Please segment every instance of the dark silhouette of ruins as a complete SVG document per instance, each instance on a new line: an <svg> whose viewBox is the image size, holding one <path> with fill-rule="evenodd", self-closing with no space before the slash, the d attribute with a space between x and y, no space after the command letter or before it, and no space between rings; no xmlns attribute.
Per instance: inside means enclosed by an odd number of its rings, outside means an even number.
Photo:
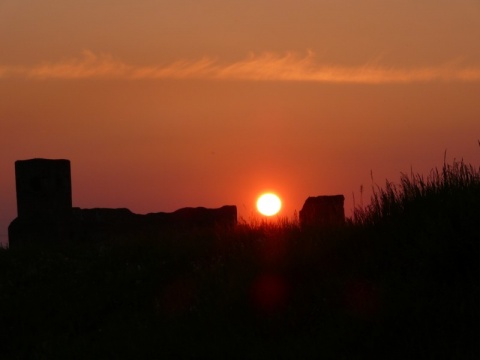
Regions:
<svg viewBox="0 0 480 360"><path fill-rule="evenodd" d="M17 218L13 220L8 229L10 246L29 241L62 241L67 240L92 241L122 238L143 237L156 238L167 230L183 231L202 228L233 227L237 224L237 208L233 204L214 209L208 209L203 207L183 208L171 213L160 212L143 215L133 213L125 208L114 209L106 208L83 209L72 206L72 197L70 160L38 159L20 160L15 162L17 209ZM302 228L341 226L345 221L343 195L327 196L309 197L299 213L300 224Z"/></svg>
<svg viewBox="0 0 480 360"><path fill-rule="evenodd" d="M100 208L86 209L72 207L72 198L70 160L35 159L15 161L17 204L17 218L9 225L9 247L22 242L30 241L97 240L115 239L119 237L136 236L150 237L159 235L166 230L188 230L200 228L212 228L217 226L232 227L237 223L237 206L229 205L214 209L209 209L201 207L193 208L183 208L171 213L158 212L144 215L136 214L125 208L119 209Z"/></svg>
<svg viewBox="0 0 480 360"><path fill-rule="evenodd" d="M308 197L299 213L300 224L302 228L320 228L341 226L345 223L344 202L344 195L332 195L330 196L326 196Z"/></svg>

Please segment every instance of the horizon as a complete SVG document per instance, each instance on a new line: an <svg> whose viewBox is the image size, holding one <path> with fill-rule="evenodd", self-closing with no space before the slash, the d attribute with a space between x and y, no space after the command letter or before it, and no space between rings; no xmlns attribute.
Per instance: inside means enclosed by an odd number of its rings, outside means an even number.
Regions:
<svg viewBox="0 0 480 360"><path fill-rule="evenodd" d="M283 201L280 217L292 217L309 196L344 194L346 216L352 216L354 193L356 206L369 204L372 185L383 186L387 180L397 183L402 172L428 175L430 170L459 159L479 167L480 109L478 102L480 91L480 2L472 0L387 3L379 0L334 2L327 0L298 2L265 0L234 2L211 0L112 2L86 5L69 0L61 3L5 0L0 5L0 100L0 244L6 244L8 225L17 217L14 161L35 158L63 158L71 160L73 206L83 208L127 208L136 213L169 212L185 207L237 205L239 219L257 215L255 204L260 193L275 192Z"/></svg>

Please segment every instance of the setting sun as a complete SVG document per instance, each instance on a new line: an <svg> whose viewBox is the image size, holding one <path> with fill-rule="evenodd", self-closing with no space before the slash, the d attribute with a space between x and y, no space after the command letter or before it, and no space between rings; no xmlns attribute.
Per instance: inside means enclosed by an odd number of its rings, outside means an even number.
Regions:
<svg viewBox="0 0 480 360"><path fill-rule="evenodd" d="M278 213L281 208L282 204L280 198L276 195L272 193L267 193L260 196L257 201L257 208L260 213L266 216L272 216Z"/></svg>

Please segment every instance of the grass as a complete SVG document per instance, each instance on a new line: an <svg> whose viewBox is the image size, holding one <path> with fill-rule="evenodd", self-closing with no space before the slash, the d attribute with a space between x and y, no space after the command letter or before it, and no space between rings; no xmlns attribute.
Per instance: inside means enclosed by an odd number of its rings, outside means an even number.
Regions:
<svg viewBox="0 0 480 360"><path fill-rule="evenodd" d="M419 358L476 358L480 315L479 257L480 181L479 170L460 161L430 173L426 178L416 174L402 175L399 185L388 182L384 188L377 187L368 206L356 209L344 227L333 229L301 230L296 219L241 221L236 228L166 233L155 239L138 237L94 243L32 244L12 249L0 249L0 358L5 359L165 358L227 357L250 358L313 358L358 359L376 356L392 359Z"/></svg>
<svg viewBox="0 0 480 360"><path fill-rule="evenodd" d="M375 225L387 221L391 221L399 217L425 216L437 215L441 211L452 217L456 213L459 217L463 217L462 212L469 212L476 209L477 202L480 195L480 175L479 170L462 162L454 161L452 165L445 164L441 170L435 169L425 178L421 174L402 175L399 186L387 180L385 188L376 187L370 205L365 208L355 208L353 219L354 223Z"/></svg>

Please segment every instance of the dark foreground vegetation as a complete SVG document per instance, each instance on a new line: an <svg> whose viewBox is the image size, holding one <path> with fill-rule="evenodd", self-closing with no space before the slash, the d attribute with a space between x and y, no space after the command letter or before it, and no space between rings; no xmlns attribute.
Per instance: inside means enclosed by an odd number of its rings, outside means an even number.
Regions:
<svg viewBox="0 0 480 360"><path fill-rule="evenodd" d="M296 358L364 359L374 356L389 359L479 359L478 343L480 332L480 175L478 170L461 162L456 162L424 178L419 175L402 176L400 184L377 188L370 206L357 210L343 228L301 230L294 221L241 224L234 229L169 233L157 239L115 239L99 243L30 244L0 251L0 359L57 359L184 358L211 357L260 359L273 358Z"/></svg>

